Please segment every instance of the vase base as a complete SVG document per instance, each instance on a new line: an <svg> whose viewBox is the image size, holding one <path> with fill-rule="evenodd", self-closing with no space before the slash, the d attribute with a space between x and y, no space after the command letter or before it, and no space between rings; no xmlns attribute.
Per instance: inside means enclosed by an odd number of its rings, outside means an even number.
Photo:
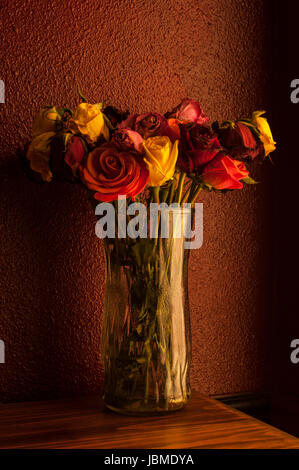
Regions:
<svg viewBox="0 0 299 470"><path fill-rule="evenodd" d="M163 403L146 403L138 401L123 406L119 406L115 404L108 403L108 401L104 400L105 407L110 410L117 413L125 415L138 416L159 416L168 414L183 409L187 404L190 398L190 394L189 396L183 399L177 400L171 400Z"/></svg>

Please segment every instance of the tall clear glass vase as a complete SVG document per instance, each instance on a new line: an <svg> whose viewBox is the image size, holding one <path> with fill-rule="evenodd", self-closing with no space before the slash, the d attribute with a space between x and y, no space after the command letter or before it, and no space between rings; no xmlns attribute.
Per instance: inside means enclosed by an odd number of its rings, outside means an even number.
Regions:
<svg viewBox="0 0 299 470"><path fill-rule="evenodd" d="M102 357L104 368L103 400L106 406L115 411L127 414L151 414L171 412L185 406L190 396L189 372L191 357L191 339L188 294L188 270L189 250L184 250L184 236L182 228L179 232L174 228L174 220L182 226L184 216L169 214L169 236L163 239L160 233L157 238L125 238L105 239L106 273L106 286L102 334Z"/></svg>

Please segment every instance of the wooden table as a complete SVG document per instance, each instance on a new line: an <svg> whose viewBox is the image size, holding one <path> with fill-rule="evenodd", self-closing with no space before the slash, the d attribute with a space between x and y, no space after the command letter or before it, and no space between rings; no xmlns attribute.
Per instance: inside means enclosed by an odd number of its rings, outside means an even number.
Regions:
<svg viewBox="0 0 299 470"><path fill-rule="evenodd" d="M283 449L299 448L299 439L296 438L212 399L194 393L190 402L184 410L168 415L153 417L132 417L115 414L105 409L99 397L86 397L58 400L0 405L0 448L43 449L57 448L72 449L78 448L101 449L189 449L193 448L212 449L252 449L256 448L271 449Z"/></svg>

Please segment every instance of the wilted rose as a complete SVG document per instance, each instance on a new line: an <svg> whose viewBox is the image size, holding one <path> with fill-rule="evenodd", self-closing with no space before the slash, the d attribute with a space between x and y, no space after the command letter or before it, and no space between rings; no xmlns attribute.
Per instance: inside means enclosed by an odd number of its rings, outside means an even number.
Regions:
<svg viewBox="0 0 299 470"><path fill-rule="evenodd" d="M249 157L253 159L263 154L263 148L261 142L256 138L252 127L244 122L240 121L228 122L219 127L216 122L213 127L222 145L232 157L244 158Z"/></svg>
<svg viewBox="0 0 299 470"><path fill-rule="evenodd" d="M58 112L55 106L51 107L48 106L41 109L37 116L36 116L33 124L32 133L33 138L44 133L55 132L59 131L62 127L61 120L61 116Z"/></svg>
<svg viewBox="0 0 299 470"><path fill-rule="evenodd" d="M139 115L137 114L130 115L127 119L120 124L119 128L130 128L138 133L145 139L156 136L168 136L173 143L177 139L176 132L173 131L169 124L167 119L162 115L158 113L151 112Z"/></svg>
<svg viewBox="0 0 299 470"><path fill-rule="evenodd" d="M264 117L260 117L266 112L264 111L257 111L252 114L252 122L257 128L260 134L260 139L263 144L264 148L265 156L269 155L269 153L273 152L276 148L276 143L273 138L271 130L268 122L266 118Z"/></svg>
<svg viewBox="0 0 299 470"><path fill-rule="evenodd" d="M185 97L179 105L175 107L172 111L165 114L166 119L175 118L183 121L187 121L194 122L198 124L202 124L206 123L209 119L204 113L199 103L195 100L190 99Z"/></svg>
<svg viewBox="0 0 299 470"><path fill-rule="evenodd" d="M112 138L112 142L121 150L134 150L138 152L143 152L143 139L139 133L128 128L119 128L114 131Z"/></svg>
<svg viewBox="0 0 299 470"><path fill-rule="evenodd" d="M113 127L116 127L123 121L128 117L129 113L128 111L124 112L119 110L116 107L108 105L110 106L106 106L103 110L103 114L107 116L111 123Z"/></svg>
<svg viewBox="0 0 299 470"><path fill-rule="evenodd" d="M53 132L45 132L35 136L32 140L28 148L26 156L30 163L30 168L35 172L40 173L41 177L44 182L51 182L53 174L50 168L50 149L51 141L57 133Z"/></svg>
<svg viewBox="0 0 299 470"><path fill-rule="evenodd" d="M202 168L206 164L215 157L215 156L219 151L221 147L216 135L210 128L194 123L181 125L181 137L179 149L178 166L182 171L188 174L193 173L198 173Z"/></svg>
<svg viewBox="0 0 299 470"><path fill-rule="evenodd" d="M88 142L93 144L102 136L107 140L109 140L109 130L106 123L102 112L101 111L101 105L96 104L84 103L80 103L76 109L70 121L70 129L76 133L81 133Z"/></svg>

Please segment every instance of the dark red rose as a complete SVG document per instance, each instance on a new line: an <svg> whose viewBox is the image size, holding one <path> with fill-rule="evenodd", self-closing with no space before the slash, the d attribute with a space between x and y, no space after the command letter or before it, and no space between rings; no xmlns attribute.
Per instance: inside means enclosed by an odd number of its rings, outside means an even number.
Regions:
<svg viewBox="0 0 299 470"><path fill-rule="evenodd" d="M221 148L220 144L216 135L209 127L200 125L195 123L190 124L185 124L180 126L181 133L181 137L179 149L178 165L181 170L187 174L194 173L198 173L202 168L206 164L214 158Z"/></svg>
<svg viewBox="0 0 299 470"><path fill-rule="evenodd" d="M251 130L249 126L242 122L238 121L234 123L229 122L219 127L216 123L213 127L218 136L219 140L224 148L225 148L228 154L236 158L243 158L250 157L252 160L258 156L263 154L263 147L261 143L255 136Z"/></svg>
<svg viewBox="0 0 299 470"><path fill-rule="evenodd" d="M65 161L69 166L72 170L74 175L76 174L79 167L85 156L86 152L86 148L81 138L77 136L72 136L69 140L67 144L67 150L65 156Z"/></svg>
<svg viewBox="0 0 299 470"><path fill-rule="evenodd" d="M117 109L116 107L112 106L106 106L103 110L103 112L108 118L113 126L113 127L117 127L117 125L127 118L129 114L129 112L128 111L124 112Z"/></svg>
<svg viewBox="0 0 299 470"><path fill-rule="evenodd" d="M194 122L201 125L206 123L209 119L204 113L201 107L197 101L185 97L179 105L175 107L172 111L165 114L166 119L173 118L183 121L187 121Z"/></svg>

